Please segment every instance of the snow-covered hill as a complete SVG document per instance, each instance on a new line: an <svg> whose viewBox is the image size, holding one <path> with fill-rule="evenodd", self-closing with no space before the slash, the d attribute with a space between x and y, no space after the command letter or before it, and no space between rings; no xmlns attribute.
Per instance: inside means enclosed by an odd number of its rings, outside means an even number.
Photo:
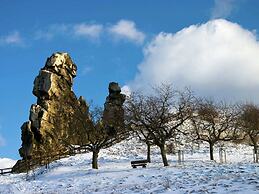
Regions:
<svg viewBox="0 0 259 194"><path fill-rule="evenodd" d="M259 192L259 164L252 164L252 148L244 146L230 146L227 151L227 164L222 164L218 163L218 148L215 149L215 156L216 162L209 161L209 155L206 146L203 146L198 150L193 153L186 151L184 164L178 164L176 155L168 155L170 167L163 167L158 150L154 147L152 150L152 163L148 164L147 168L141 168L133 169L130 165L130 161L132 160L145 158L145 146L139 143L130 141L132 142L123 142L101 152L99 160L99 169L95 170L91 169L91 153L78 155L60 160L52 163L49 169L40 168L28 174L13 174L0 176L0 194L21 193L31 194L42 193L60 193L64 194L79 193L247 193L251 194Z"/></svg>

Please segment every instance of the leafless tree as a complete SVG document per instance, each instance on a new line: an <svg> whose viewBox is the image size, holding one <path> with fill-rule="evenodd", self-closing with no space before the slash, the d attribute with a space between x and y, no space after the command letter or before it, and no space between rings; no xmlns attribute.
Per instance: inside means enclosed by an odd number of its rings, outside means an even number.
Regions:
<svg viewBox="0 0 259 194"><path fill-rule="evenodd" d="M230 141L234 140L238 138L240 133L240 129L238 123L238 119L240 112L237 106L233 106L229 105L224 102L217 103L214 101L206 99L200 99L195 103L194 108L193 115L191 119L191 130L190 134L195 141L203 141L209 143L210 155L210 160L214 160L213 154L213 150L215 143L222 141Z"/></svg>
<svg viewBox="0 0 259 194"><path fill-rule="evenodd" d="M92 168L97 169L98 169L98 155L101 149L105 149L127 138L128 136L128 132L127 134L126 128L118 124L111 128L111 126L108 126L103 123L102 117L102 113L103 111L99 108L95 108L91 113L91 122L87 129L87 131L85 135L86 137L87 143L81 145L93 153L92 162Z"/></svg>
<svg viewBox="0 0 259 194"><path fill-rule="evenodd" d="M74 121L74 127L73 132L75 133L69 135L67 139L72 139L75 144L88 150L92 153L92 168L98 169L98 156L101 149L105 149L127 138L128 136L126 129L119 119L117 124L115 117L114 120L113 126L106 125L103 121L103 109L99 107L95 107L88 112L88 118L86 117L86 113L79 108L75 109L77 117ZM72 144L68 144L69 147ZM68 142L70 141L65 141Z"/></svg>
<svg viewBox="0 0 259 194"><path fill-rule="evenodd" d="M92 168L98 169L98 156L101 149L105 149L127 138L128 134L124 125L124 121L120 119L113 118L113 125L105 124L103 117L103 109L96 106L92 108L88 105L82 97L80 97L77 104L68 103L67 106L71 106L73 111L70 113L74 116L70 118L68 116L66 122L69 127L67 135L60 140L67 148L68 150L76 145L89 151L93 153L92 158Z"/></svg>
<svg viewBox="0 0 259 194"><path fill-rule="evenodd" d="M254 147L254 151L256 158L255 157L255 162L258 162L258 153L259 135L259 106L254 104L246 104L242 106L241 122L241 126L244 132L245 138L247 137L248 139L249 144Z"/></svg>
<svg viewBox="0 0 259 194"><path fill-rule="evenodd" d="M127 114L130 121L131 127L135 130L137 130L139 135L147 142L151 144L157 145L160 149L163 162L164 166L169 166L168 161L166 155L165 145L167 141L171 139L177 134L179 129L190 116L190 103L192 96L189 91L181 92L173 90L172 86L167 84L163 84L153 89L153 93L148 95L144 95L139 92L134 93L128 97L126 105Z"/></svg>
<svg viewBox="0 0 259 194"><path fill-rule="evenodd" d="M142 124L138 121L136 120L139 120L144 108L144 102L145 96L140 93L136 92L135 92L128 96L127 98L125 106L124 106L126 111L125 120L127 124L128 130L131 132L131 136L136 137L142 142L146 144L147 148L147 160L150 164L151 160L151 151L152 139L152 135L147 129L146 131L147 126Z"/></svg>

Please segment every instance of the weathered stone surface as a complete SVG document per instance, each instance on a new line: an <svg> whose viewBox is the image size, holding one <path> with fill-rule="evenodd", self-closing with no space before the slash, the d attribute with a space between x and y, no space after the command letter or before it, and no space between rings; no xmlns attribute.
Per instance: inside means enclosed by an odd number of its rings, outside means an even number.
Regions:
<svg viewBox="0 0 259 194"><path fill-rule="evenodd" d="M77 66L75 65L70 57L67 53L55 53L49 58L47 60L45 68L50 70L56 74L61 76L68 81L71 85L72 86L74 76L75 78L76 76Z"/></svg>
<svg viewBox="0 0 259 194"><path fill-rule="evenodd" d="M52 77L52 73L48 71L44 70L42 70L39 75L35 78L34 84L33 93L36 97L49 99L49 98L53 92L52 90L51 92Z"/></svg>
<svg viewBox="0 0 259 194"><path fill-rule="evenodd" d="M71 144L85 145L89 140L85 134L91 130L92 123L89 111L89 106L82 96L78 100L72 89L73 79L76 75L77 68L67 53L56 53L47 59L45 66L40 70L39 74L34 81L33 93L37 98L37 103L32 105L30 109L29 120L23 124L21 128L22 134L22 146L19 150L20 156L22 157L13 168L13 172L23 172L27 170L27 159L31 159L31 161L40 161L42 164L42 159L47 157L51 160L55 160L55 155L67 152ZM123 104L125 100L125 95L121 94L121 89L117 83L111 82L109 85L109 94L104 105L104 111L102 121L108 131L108 135L112 135L116 134L117 130L124 128L124 115ZM35 163L34 167L40 164L39 163Z"/></svg>
<svg viewBox="0 0 259 194"><path fill-rule="evenodd" d="M88 106L85 100L81 96L78 100L72 89L73 79L76 75L77 68L67 53L56 53L47 59L45 66L40 70L39 75L35 78L33 90L33 94L37 97L37 104L33 104L30 109L29 121L24 123L21 128L22 130L22 146L19 151L20 154L23 160L30 158L34 159L40 157L48 155L49 156L55 155L56 153L63 152L67 149L63 142L68 141L72 144L74 140L69 138L74 133L73 129L77 128L79 131L77 124L78 119L76 113L79 109L83 114L85 118L80 119L89 119ZM25 163L20 161L17 165L23 164ZM19 169L14 167L15 170Z"/></svg>
<svg viewBox="0 0 259 194"><path fill-rule="evenodd" d="M30 109L30 114L29 119L31 122L32 127L39 129L41 126L41 121L46 119L47 111L39 105L35 104L33 104Z"/></svg>
<svg viewBox="0 0 259 194"><path fill-rule="evenodd" d="M81 95L78 100L80 107L84 109L82 110L87 110L88 113L89 109L89 106L85 100Z"/></svg>
<svg viewBox="0 0 259 194"><path fill-rule="evenodd" d="M125 100L126 96L123 94L121 94L121 89L117 82L111 82L109 85L109 94L106 99L106 101L104 105L103 122L108 128L110 131L110 133L115 133L118 128L123 128L124 126L124 113L123 104Z"/></svg>
<svg viewBox="0 0 259 194"><path fill-rule="evenodd" d="M21 126L22 134L21 138L22 142L22 148L19 149L19 154L22 156L20 157L26 158L28 155L28 158L33 148L33 132L31 130L31 122L29 121L26 122L22 124L24 125Z"/></svg>

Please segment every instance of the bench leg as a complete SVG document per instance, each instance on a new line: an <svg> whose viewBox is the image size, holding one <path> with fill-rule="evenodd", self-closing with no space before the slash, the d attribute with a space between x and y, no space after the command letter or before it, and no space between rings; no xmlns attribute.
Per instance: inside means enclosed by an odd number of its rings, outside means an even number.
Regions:
<svg viewBox="0 0 259 194"><path fill-rule="evenodd" d="M143 165L143 168L146 168L146 165Z"/></svg>
<svg viewBox="0 0 259 194"><path fill-rule="evenodd" d="M134 165L131 167L136 168L136 166Z"/></svg>

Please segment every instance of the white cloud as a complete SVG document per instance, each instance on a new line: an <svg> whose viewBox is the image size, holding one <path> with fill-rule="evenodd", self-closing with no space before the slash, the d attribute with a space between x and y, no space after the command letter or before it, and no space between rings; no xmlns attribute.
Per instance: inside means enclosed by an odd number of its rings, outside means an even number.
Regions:
<svg viewBox="0 0 259 194"><path fill-rule="evenodd" d="M231 13L235 7L234 3L238 2L234 0L214 0L215 5L214 6L212 10L212 11L211 15L212 19L221 18L227 18Z"/></svg>
<svg viewBox="0 0 259 194"><path fill-rule="evenodd" d="M34 39L37 40L43 40L41 39L47 40L51 40L54 36L55 34L52 32L40 30L36 31L36 32L34 36Z"/></svg>
<svg viewBox="0 0 259 194"><path fill-rule="evenodd" d="M50 26L45 29L41 29L35 32L34 39L36 40L40 40L42 39L47 40L51 40L56 37L61 36L69 36L73 35L75 37L79 37L90 38L95 39L99 37L103 29L103 26L99 24L88 24L83 23L79 24L54 24Z"/></svg>
<svg viewBox="0 0 259 194"><path fill-rule="evenodd" d="M36 32L34 36L34 39L37 40L50 40L57 36L69 34L69 29L70 29L69 25L65 24L55 24L51 25L45 29L41 29L37 31Z"/></svg>
<svg viewBox="0 0 259 194"><path fill-rule="evenodd" d="M145 38L145 34L137 29L135 24L133 21L125 20L121 20L116 24L107 29L116 39L122 39L129 40L138 44L142 44Z"/></svg>
<svg viewBox="0 0 259 194"><path fill-rule="evenodd" d="M259 102L259 78L258 74L259 70L259 43L256 39L256 35L236 24L222 19L217 20L213 20L201 25L193 25L183 29L175 34L167 33L161 33L154 38L144 49L144 60L138 67L139 71L133 81L129 84L131 88L146 90L147 86L154 84L158 84L162 82L169 82L178 87L182 87L189 86L200 94L210 96L229 98L236 100L244 99L253 100L257 98L257 102Z"/></svg>
<svg viewBox="0 0 259 194"><path fill-rule="evenodd" d="M0 44L5 45L23 45L23 40L19 32L17 31L13 31L15 32L9 33L9 34L5 36L1 36L0 39Z"/></svg>
<svg viewBox="0 0 259 194"><path fill-rule="evenodd" d="M10 167L14 166L17 161L9 158L0 158L0 169L6 168L10 168Z"/></svg>
<svg viewBox="0 0 259 194"><path fill-rule="evenodd" d="M81 74L84 76L85 75L92 71L92 67L88 66L85 66L83 69Z"/></svg>
<svg viewBox="0 0 259 194"><path fill-rule="evenodd" d="M110 26L103 24L89 24L85 23L65 24L55 24L48 27L44 29L40 29L35 32L34 37L35 40L48 40L48 41L61 36L77 38L85 38L94 40L98 39L101 35L102 33L106 33L113 36L116 40L127 40L133 42L137 44L142 44L145 38L145 34L137 29L135 24L133 21L125 20L120 20L117 24Z"/></svg>
<svg viewBox="0 0 259 194"><path fill-rule="evenodd" d="M89 24L81 23L83 24L78 24L74 26L74 33L77 37L78 36L89 38L94 38L94 39L98 38L103 30L103 26L99 24Z"/></svg>

